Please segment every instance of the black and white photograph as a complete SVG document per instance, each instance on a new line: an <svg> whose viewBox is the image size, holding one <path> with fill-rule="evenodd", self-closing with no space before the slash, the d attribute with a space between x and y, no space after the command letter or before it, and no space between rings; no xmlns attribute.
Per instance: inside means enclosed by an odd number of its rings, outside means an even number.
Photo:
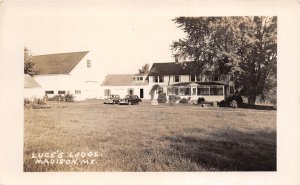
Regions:
<svg viewBox="0 0 300 185"><path fill-rule="evenodd" d="M284 14L279 5L268 5L275 8L269 10L267 4L249 14L251 7L260 7L259 3L249 5L249 9L241 4L219 6L206 2L158 2L152 3L144 1L91 1L23 2L11 1L0 7L7 12L0 15L5 26L0 31L4 39L3 43L18 43L18 49L12 53L1 44L0 51L7 55L17 55L14 62L18 67L9 75L14 75L18 82L2 90L15 91L18 95L1 96L1 102L12 102L6 110L13 110L13 104L19 107L3 116L1 122L7 124L14 122L13 127L1 132L17 138L18 156L17 161L19 172L28 178L30 174L43 174L67 172L81 172L101 174L105 172L109 174L129 172L137 176L143 172L148 172L187 175L199 175L208 174L211 181L219 172L233 180L237 172L244 172L254 178L256 173L269 179L287 169L282 166L282 160L292 159L299 147L297 131L300 123L290 115L298 112L299 97L293 89L299 89L299 76L289 77L299 66L294 62L297 55L290 48L297 45L299 50L299 37L292 34L300 31L299 27L291 23L295 20L286 21L289 13ZM12 71L9 67L1 76L3 82L10 79L4 75ZM294 169L298 168L299 156L292 164ZM6 18L12 15L18 15L15 20ZM288 30L294 39L286 38ZM293 25L294 29L288 29L283 25ZM16 120L10 120L8 115L14 115ZM8 132L17 126L18 132ZM246 12L234 7L245 7ZM3 135L0 141L4 144L6 140ZM297 182L293 176L290 181ZM5 60L1 60L1 67ZM13 86L18 88L7 88Z"/></svg>

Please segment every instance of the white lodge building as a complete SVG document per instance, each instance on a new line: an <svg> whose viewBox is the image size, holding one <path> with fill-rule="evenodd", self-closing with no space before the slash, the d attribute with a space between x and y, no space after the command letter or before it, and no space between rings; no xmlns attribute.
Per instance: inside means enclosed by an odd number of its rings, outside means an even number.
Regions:
<svg viewBox="0 0 300 185"><path fill-rule="evenodd" d="M96 76L97 72L90 55L88 51L83 51L81 52L62 53L56 54L38 55L32 57L32 62L35 63L38 70L38 74L34 76L34 80L40 84L44 97L46 94L49 98L55 95L64 95L68 93L74 95L76 100L83 100L93 98L99 98L100 85L98 84Z"/></svg>
<svg viewBox="0 0 300 185"><path fill-rule="evenodd" d="M123 98L127 95L137 95L142 99L150 99L150 93L149 95L150 89L152 87L149 86L147 74L109 74L111 75L107 75L101 85L102 92L104 93L104 97L114 94L114 95L118 95L122 98Z"/></svg>
<svg viewBox="0 0 300 185"><path fill-rule="evenodd" d="M190 62L186 62L184 65L173 62L169 63L154 63L151 68L148 74L115 74L107 75L101 85L101 90L104 97L113 94L118 95L122 98L126 95L137 95L143 99L151 99L151 94L150 92L153 86L159 86L160 90L156 90L155 93L162 92L167 94L167 96L171 94L170 88L172 89L172 93L182 98L190 99L194 100L200 97L204 97L206 101L211 101L211 102L224 100L226 96L234 93L234 83L230 79L229 75L209 77L199 74L192 73Z"/></svg>
<svg viewBox="0 0 300 185"><path fill-rule="evenodd" d="M182 98L190 99L197 99L200 97L204 97L206 101L220 101L224 100L226 96L234 93L234 83L230 79L229 75L209 77L199 74L194 74L189 66L192 63L186 62L184 65L173 62L171 63L154 63L148 75L149 79L149 83L150 89L155 85L159 85L161 89L164 93L170 94L170 89L172 89L174 93Z"/></svg>

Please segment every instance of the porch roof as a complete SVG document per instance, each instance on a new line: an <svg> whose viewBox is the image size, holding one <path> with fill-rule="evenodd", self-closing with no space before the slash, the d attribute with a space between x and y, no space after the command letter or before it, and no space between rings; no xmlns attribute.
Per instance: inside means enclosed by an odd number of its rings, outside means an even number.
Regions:
<svg viewBox="0 0 300 185"><path fill-rule="evenodd" d="M199 85L220 85L224 86L227 85L219 82L182 82L180 83L173 84L170 86L187 86L193 83L195 83Z"/></svg>

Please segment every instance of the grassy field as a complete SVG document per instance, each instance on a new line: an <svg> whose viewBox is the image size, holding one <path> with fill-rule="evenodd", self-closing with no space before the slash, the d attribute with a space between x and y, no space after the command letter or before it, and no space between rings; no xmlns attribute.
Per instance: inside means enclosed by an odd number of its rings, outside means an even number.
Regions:
<svg viewBox="0 0 300 185"><path fill-rule="evenodd" d="M51 109L25 109L24 138L24 171L272 171L276 170L276 111L267 111L244 109L219 108L203 109L194 105L177 105L173 106L165 105L151 106L149 102L131 106L111 105L105 105L100 101L91 101L68 103L50 103ZM36 164L36 154L47 155L47 152L54 152L63 153L64 158L69 159L71 153L79 152L83 155L89 152L98 152L97 156L87 157L78 157L79 163L63 164ZM93 164L81 163L85 159L95 160ZM57 156L51 159L58 160ZM48 155L41 159L49 158Z"/></svg>

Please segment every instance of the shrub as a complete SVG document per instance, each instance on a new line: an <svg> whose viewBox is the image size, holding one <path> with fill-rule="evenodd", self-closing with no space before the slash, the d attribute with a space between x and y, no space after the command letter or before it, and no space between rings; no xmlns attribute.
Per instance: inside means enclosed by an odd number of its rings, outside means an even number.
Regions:
<svg viewBox="0 0 300 185"><path fill-rule="evenodd" d="M185 103L183 104L188 103L188 100L186 98L182 98L182 100L181 98L179 102L181 103Z"/></svg>
<svg viewBox="0 0 300 185"><path fill-rule="evenodd" d="M167 98L166 93L161 93L159 94L158 95L158 100L157 98L158 103L166 103L167 102Z"/></svg>
<svg viewBox="0 0 300 185"><path fill-rule="evenodd" d="M229 95L226 99L221 101L219 104L220 107L231 107L235 106L234 108L240 107L243 106L243 99L241 95L237 94L235 95ZM235 102L232 105L232 103L234 100Z"/></svg>
<svg viewBox="0 0 300 185"><path fill-rule="evenodd" d="M69 94L63 95L65 96L60 95L56 95L52 97L48 97L47 100L50 101L60 101L73 102L74 100L74 95L67 93Z"/></svg>
<svg viewBox="0 0 300 185"><path fill-rule="evenodd" d="M30 108L35 109L41 109L50 108L50 106L46 104L45 100L43 99L37 98L32 99L34 100L24 99L24 107L30 109Z"/></svg>
<svg viewBox="0 0 300 185"><path fill-rule="evenodd" d="M49 96L48 101L65 101L65 97L61 95L56 95L52 97L50 97Z"/></svg>
<svg viewBox="0 0 300 185"><path fill-rule="evenodd" d="M180 97L175 95L169 95L169 103L172 105L178 101L179 99L180 101Z"/></svg>
<svg viewBox="0 0 300 185"><path fill-rule="evenodd" d="M68 93L68 94L65 95L65 101L68 102L73 102L74 100L74 95Z"/></svg>
<svg viewBox="0 0 300 185"><path fill-rule="evenodd" d="M223 100L219 103L219 107L230 107L230 102Z"/></svg>
<svg viewBox="0 0 300 185"><path fill-rule="evenodd" d="M238 106L237 102L238 101L234 100L230 103L230 107L235 108L239 107Z"/></svg>
<svg viewBox="0 0 300 185"><path fill-rule="evenodd" d="M230 103L234 100L236 101L238 105L242 104L243 102L243 97L242 99L241 95L238 94L234 95L230 95L224 100Z"/></svg>
<svg viewBox="0 0 300 185"><path fill-rule="evenodd" d="M202 97L199 97L197 103L199 104L203 104L205 101L206 100Z"/></svg>

